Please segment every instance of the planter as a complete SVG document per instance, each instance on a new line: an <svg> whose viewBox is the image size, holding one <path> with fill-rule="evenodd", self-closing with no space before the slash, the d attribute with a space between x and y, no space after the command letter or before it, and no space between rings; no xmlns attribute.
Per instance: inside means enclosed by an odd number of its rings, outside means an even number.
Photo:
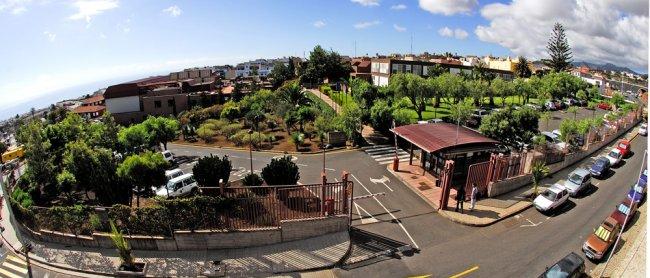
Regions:
<svg viewBox="0 0 650 278"><path fill-rule="evenodd" d="M135 262L134 264L134 268L132 269L127 269L124 264L121 264L115 272L116 276L121 277L145 277L147 268L147 263L145 262Z"/></svg>

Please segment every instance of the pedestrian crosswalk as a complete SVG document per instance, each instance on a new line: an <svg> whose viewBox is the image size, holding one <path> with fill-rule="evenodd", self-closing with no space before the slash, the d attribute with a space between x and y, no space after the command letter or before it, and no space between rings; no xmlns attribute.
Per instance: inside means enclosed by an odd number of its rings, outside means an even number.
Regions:
<svg viewBox="0 0 650 278"><path fill-rule="evenodd" d="M19 258L12 255L7 255L7 256L0 266L0 277L7 278L18 278L27 277L28 270L27 269L27 265L25 261Z"/></svg>
<svg viewBox="0 0 650 278"><path fill-rule="evenodd" d="M395 157L395 147L390 145L372 145L370 146L362 147L362 150L368 154L372 158L380 164L387 164L391 163ZM401 149L398 149L397 154L400 162L409 162L409 153Z"/></svg>

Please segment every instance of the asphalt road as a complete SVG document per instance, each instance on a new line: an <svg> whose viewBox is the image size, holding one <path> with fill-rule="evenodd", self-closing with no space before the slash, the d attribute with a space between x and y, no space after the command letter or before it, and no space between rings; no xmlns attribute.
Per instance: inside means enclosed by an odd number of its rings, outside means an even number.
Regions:
<svg viewBox="0 0 650 278"><path fill-rule="evenodd" d="M548 124L544 121L540 119L538 126L540 131L552 131L559 128L560 124L562 120L567 118L574 119L574 114L569 112L565 109L563 110L551 111L551 118L548 122ZM587 118L597 117L601 117L609 111L604 110L597 108L594 110L590 110L580 106L576 115L575 119L580 120Z"/></svg>

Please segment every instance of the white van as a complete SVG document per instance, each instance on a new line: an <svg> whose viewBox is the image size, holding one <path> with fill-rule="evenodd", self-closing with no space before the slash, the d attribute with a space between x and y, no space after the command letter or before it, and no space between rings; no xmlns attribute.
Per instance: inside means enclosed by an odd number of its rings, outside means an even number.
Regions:
<svg viewBox="0 0 650 278"><path fill-rule="evenodd" d="M156 195L166 197L179 197L184 196L191 193L195 193L198 189L198 185L193 176L193 174L189 173L171 179L165 186L161 187L156 193Z"/></svg>
<svg viewBox="0 0 650 278"><path fill-rule="evenodd" d="M180 176L184 174L184 172L180 169L177 168L175 169L165 171L165 174L167 182L168 182L172 179Z"/></svg>
<svg viewBox="0 0 650 278"><path fill-rule="evenodd" d="M167 150L166 150L162 152L161 153L165 161L169 162L171 164L175 163L174 162L174 155L171 151Z"/></svg>

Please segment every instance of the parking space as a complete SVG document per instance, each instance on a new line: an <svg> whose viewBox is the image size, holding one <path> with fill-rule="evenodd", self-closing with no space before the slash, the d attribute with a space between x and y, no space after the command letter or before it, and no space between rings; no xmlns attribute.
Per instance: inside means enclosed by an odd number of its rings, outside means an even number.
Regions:
<svg viewBox="0 0 650 278"><path fill-rule="evenodd" d="M548 122L548 123L540 118L539 125L539 131L551 131L559 128L560 124L563 119L574 119L574 113L567 112L565 108L564 110L551 111L551 117ZM577 112L575 116L575 119L580 120L588 118L592 118L603 117L608 111L597 108L594 110L587 109L583 107L579 107Z"/></svg>

